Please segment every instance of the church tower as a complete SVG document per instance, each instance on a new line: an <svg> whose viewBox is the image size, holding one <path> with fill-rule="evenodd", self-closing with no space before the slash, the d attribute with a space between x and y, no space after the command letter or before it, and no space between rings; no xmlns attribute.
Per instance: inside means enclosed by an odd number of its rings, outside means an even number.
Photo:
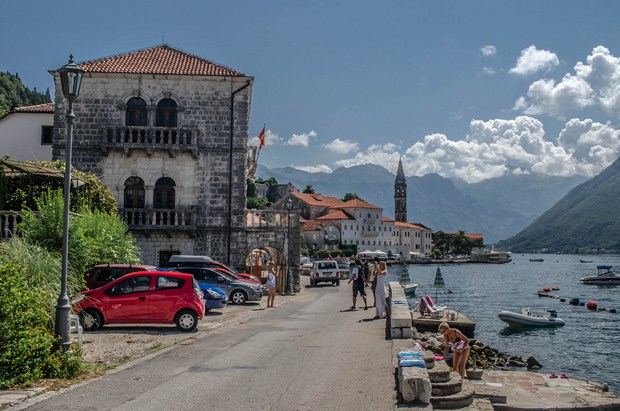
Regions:
<svg viewBox="0 0 620 411"><path fill-rule="evenodd" d="M403 168L402 163L402 159L399 159L399 163L394 186L395 192L394 196L395 202L395 220L398 222L407 222L407 186Z"/></svg>

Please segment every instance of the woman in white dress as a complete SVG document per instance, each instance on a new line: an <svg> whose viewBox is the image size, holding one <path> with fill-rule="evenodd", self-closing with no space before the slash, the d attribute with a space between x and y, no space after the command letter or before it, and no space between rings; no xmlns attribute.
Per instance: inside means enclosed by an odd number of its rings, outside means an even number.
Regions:
<svg viewBox="0 0 620 411"><path fill-rule="evenodd" d="M385 283L387 275L387 264L383 261L377 261L380 259L376 258L375 261L377 269L376 272L376 279L377 279L375 291L376 310L376 314L375 318L385 318L387 313L386 300Z"/></svg>

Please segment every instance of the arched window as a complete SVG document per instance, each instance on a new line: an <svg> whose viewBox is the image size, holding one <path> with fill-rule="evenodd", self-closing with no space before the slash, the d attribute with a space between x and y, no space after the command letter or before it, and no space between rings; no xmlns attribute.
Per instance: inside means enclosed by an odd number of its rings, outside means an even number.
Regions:
<svg viewBox="0 0 620 411"><path fill-rule="evenodd" d="M126 121L126 126L147 126L147 111L146 102L142 98L134 97L127 102Z"/></svg>
<svg viewBox="0 0 620 411"><path fill-rule="evenodd" d="M168 177L163 177L158 179L155 185L154 192L154 208L159 209L175 209L175 184L174 180Z"/></svg>
<svg viewBox="0 0 620 411"><path fill-rule="evenodd" d="M165 98L160 100L157 106L156 119L156 127L177 127L177 103L173 99Z"/></svg>
<svg viewBox="0 0 620 411"><path fill-rule="evenodd" d="M134 176L127 179L125 183L124 198L124 208L145 208L145 194L144 181L138 177Z"/></svg>

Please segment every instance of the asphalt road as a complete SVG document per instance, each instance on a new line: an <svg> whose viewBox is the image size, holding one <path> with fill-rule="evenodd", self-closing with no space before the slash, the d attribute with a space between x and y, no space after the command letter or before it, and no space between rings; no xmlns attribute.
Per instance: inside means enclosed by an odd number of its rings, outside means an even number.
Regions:
<svg viewBox="0 0 620 411"><path fill-rule="evenodd" d="M373 320L374 308L351 310L351 287L344 282L339 287L325 285L309 288L273 309L261 309L238 324L201 335L148 360L46 399L30 406L27 410L203 410L384 410L395 409L396 399L390 341L386 339L385 320ZM302 277L302 284L307 283L307 277ZM26 407L34 401L27 401Z"/></svg>

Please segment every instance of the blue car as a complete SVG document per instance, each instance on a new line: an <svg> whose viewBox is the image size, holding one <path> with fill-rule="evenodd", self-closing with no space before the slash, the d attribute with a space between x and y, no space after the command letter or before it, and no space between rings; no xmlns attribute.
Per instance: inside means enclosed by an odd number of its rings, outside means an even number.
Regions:
<svg viewBox="0 0 620 411"><path fill-rule="evenodd" d="M220 309L226 307L228 301L228 297L225 291L218 287L217 286L205 283L199 283L200 288L203 292L205 301L205 312L206 312L212 309ZM177 272L177 270L173 268L157 268L157 270L166 271Z"/></svg>
<svg viewBox="0 0 620 411"><path fill-rule="evenodd" d="M205 312L206 312L212 309L220 309L226 307L228 300L227 294L220 288L213 285L208 284L204 283L198 283L203 292L205 299Z"/></svg>

